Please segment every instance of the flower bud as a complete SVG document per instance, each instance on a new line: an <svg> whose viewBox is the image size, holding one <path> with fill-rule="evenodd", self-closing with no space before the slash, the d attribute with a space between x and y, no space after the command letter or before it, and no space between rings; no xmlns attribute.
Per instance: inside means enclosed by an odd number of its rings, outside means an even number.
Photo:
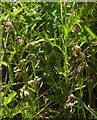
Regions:
<svg viewBox="0 0 97 120"><path fill-rule="evenodd" d="M78 29L76 28L72 30L72 33L74 33L78 32Z"/></svg>
<svg viewBox="0 0 97 120"><path fill-rule="evenodd" d="M42 79L37 77L39 76L36 76L36 80L38 84L39 82L39 81ZM35 77L34 80L35 82Z"/></svg>
<svg viewBox="0 0 97 120"><path fill-rule="evenodd" d="M81 72L81 67L79 67L76 72L78 73L76 74L80 74Z"/></svg>
<svg viewBox="0 0 97 120"><path fill-rule="evenodd" d="M68 98L67 102L69 102L73 100L74 99L74 95L72 93Z"/></svg>
<svg viewBox="0 0 97 120"><path fill-rule="evenodd" d="M75 46L75 51L77 52L81 52L81 48L79 46L75 45L74 48Z"/></svg>
<svg viewBox="0 0 97 120"><path fill-rule="evenodd" d="M29 96L29 95L28 91L25 90L24 92L24 96Z"/></svg>
<svg viewBox="0 0 97 120"><path fill-rule="evenodd" d="M13 71L16 73L21 73L23 71L20 69L15 70L17 71Z"/></svg>
<svg viewBox="0 0 97 120"><path fill-rule="evenodd" d="M13 27L14 26L10 23L8 22L6 23L9 27Z"/></svg>
<svg viewBox="0 0 97 120"><path fill-rule="evenodd" d="M74 99L74 95L72 93L69 97L70 101Z"/></svg>
<svg viewBox="0 0 97 120"><path fill-rule="evenodd" d="M32 85L33 84L36 82L34 80L30 80L29 82L28 80L28 84Z"/></svg>
<svg viewBox="0 0 97 120"><path fill-rule="evenodd" d="M78 101L74 101L73 103L70 102L66 104L66 108L68 109L71 108L70 112L72 112L73 107L77 102L78 104Z"/></svg>
<svg viewBox="0 0 97 120"><path fill-rule="evenodd" d="M27 83L31 85L34 84L36 81L38 84L41 78L40 77L39 79L37 75L35 79L34 77L34 80L27 81L29 82Z"/></svg>
<svg viewBox="0 0 97 120"><path fill-rule="evenodd" d="M19 39L21 39L21 37L19 36L15 38L15 42L16 41Z"/></svg>
<svg viewBox="0 0 97 120"><path fill-rule="evenodd" d="M20 39L22 38L19 36L15 38L15 42L16 40L17 44L19 44L24 41Z"/></svg>
<svg viewBox="0 0 97 120"><path fill-rule="evenodd" d="M77 20L77 22L82 23L84 21L80 19L81 20Z"/></svg>

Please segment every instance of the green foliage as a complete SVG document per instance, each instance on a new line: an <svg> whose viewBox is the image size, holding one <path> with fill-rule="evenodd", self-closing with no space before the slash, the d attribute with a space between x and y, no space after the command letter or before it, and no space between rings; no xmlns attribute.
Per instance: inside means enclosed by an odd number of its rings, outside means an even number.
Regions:
<svg viewBox="0 0 97 120"><path fill-rule="evenodd" d="M2 118L7 119L51 119L80 118L80 119L84 118L97 119L97 104L96 106L97 98L97 48L97 40L96 19L97 16L96 11L97 7L96 6L97 2L93 3L70 3L54 2L50 3L42 2L18 2L14 3L6 2L1 2L2 10L2 14L0 20L2 23L2 30L1 34L2 40L2 45L1 58L0 65L2 69L2 83L1 87L2 91ZM13 25L10 27L7 22Z"/></svg>

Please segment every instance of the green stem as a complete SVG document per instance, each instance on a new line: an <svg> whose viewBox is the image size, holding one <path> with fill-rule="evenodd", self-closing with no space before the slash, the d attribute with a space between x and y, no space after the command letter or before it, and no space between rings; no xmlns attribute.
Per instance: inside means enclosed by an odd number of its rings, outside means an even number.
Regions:
<svg viewBox="0 0 97 120"><path fill-rule="evenodd" d="M34 75L35 81L36 79L35 69L34 64L32 60L32 66Z"/></svg>
<svg viewBox="0 0 97 120"><path fill-rule="evenodd" d="M38 92L38 86L37 82L36 82L37 90L36 89L37 99L38 110L39 112L39 105ZM34 75L35 81L36 81L36 76L34 63L32 60L32 66Z"/></svg>
<svg viewBox="0 0 97 120"><path fill-rule="evenodd" d="M91 92L89 92L89 104L91 107Z"/></svg>
<svg viewBox="0 0 97 120"><path fill-rule="evenodd" d="M38 110L39 112L39 102L38 93L38 89L37 92L37 100Z"/></svg>
<svg viewBox="0 0 97 120"><path fill-rule="evenodd" d="M67 73L66 73L68 69L67 60L68 62L67 57L67 39L66 38L67 34L67 30L65 26L64 25L63 17L62 10L62 2L60 0L60 5L61 17L62 23L63 35L62 42L63 46L63 50L64 60L64 72L66 84L68 83Z"/></svg>

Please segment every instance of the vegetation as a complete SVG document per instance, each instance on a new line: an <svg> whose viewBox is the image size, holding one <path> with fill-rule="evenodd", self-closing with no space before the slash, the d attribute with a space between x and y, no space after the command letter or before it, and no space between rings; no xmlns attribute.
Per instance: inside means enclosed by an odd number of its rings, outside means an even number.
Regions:
<svg viewBox="0 0 97 120"><path fill-rule="evenodd" d="M97 2L93 3L85 3L87 2L80 3L70 2L66 3L58 2L53 3L41 2L18 2L14 3L6 2L1 2L2 10L2 14L0 20L2 23L1 28L2 26L1 38L2 36L2 49L0 53L2 54L0 64L2 72L2 82L1 86L2 92L2 119L15 119L19 120L21 119L25 120L27 119L31 120L36 119L53 119L78 118L83 119L81 118L97 119L97 55L97 18Z"/></svg>

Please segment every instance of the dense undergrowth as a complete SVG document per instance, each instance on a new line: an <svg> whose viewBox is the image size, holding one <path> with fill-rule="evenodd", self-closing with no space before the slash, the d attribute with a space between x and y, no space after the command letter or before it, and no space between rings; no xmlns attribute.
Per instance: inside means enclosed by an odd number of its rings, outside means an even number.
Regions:
<svg viewBox="0 0 97 120"><path fill-rule="evenodd" d="M2 10L2 14L0 20L2 23L2 34L1 32L2 41L1 62L0 62L2 73L2 83L1 87L2 91L2 119L38 119L51 119L80 118L84 118L97 119L97 55L97 18L97 2L93 3L65 3L59 2L54 3L50 3L19 2L15 3L5 2L6 3L1 2Z"/></svg>

